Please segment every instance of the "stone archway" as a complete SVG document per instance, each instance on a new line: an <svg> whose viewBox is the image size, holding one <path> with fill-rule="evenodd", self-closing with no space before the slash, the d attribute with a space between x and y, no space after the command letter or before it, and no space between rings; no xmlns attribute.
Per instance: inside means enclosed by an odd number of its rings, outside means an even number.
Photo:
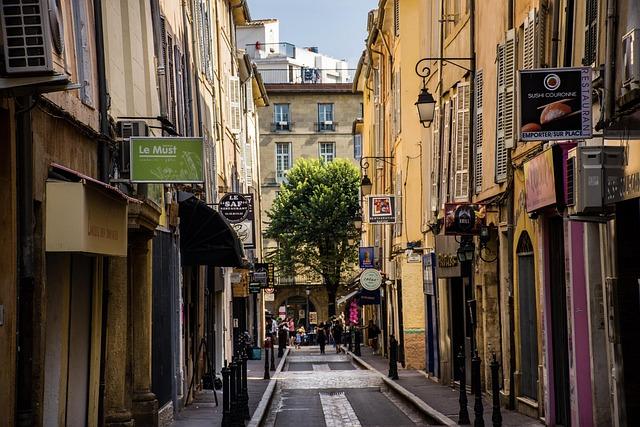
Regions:
<svg viewBox="0 0 640 427"><path fill-rule="evenodd" d="M282 288L280 289L276 288L275 300L272 302L266 303L266 308L276 316L278 312L278 308L286 302L291 297L306 297L305 287L301 286L294 287ZM314 304L318 317L318 323L328 321L328 296L326 288L317 286L312 288L312 292L309 296L310 303Z"/></svg>

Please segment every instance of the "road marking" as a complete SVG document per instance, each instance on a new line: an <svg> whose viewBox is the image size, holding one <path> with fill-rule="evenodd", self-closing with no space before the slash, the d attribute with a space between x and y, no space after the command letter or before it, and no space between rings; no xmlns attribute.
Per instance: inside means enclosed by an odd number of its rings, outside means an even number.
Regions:
<svg viewBox="0 0 640 427"><path fill-rule="evenodd" d="M344 392L336 392L332 393L320 393L320 398L324 415L326 427L340 427L344 426L357 427L361 427L361 424L355 413Z"/></svg>
<svg viewBox="0 0 640 427"><path fill-rule="evenodd" d="M329 371L331 370L328 364L313 364L312 367L313 367L313 371Z"/></svg>

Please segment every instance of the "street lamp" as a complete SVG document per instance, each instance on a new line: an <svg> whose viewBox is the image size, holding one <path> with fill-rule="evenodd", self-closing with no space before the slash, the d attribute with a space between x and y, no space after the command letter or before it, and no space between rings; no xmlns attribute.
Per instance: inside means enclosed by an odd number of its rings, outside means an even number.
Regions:
<svg viewBox="0 0 640 427"><path fill-rule="evenodd" d="M370 165L369 161L372 160L376 162L380 161L384 163L388 164L392 166L394 157L378 156L366 156L360 158L360 163L361 173L363 177L360 184L363 197L371 194L373 184L367 173L367 171Z"/></svg>
<svg viewBox="0 0 640 427"><path fill-rule="evenodd" d="M373 184L369 177L365 174L362 179L361 184L362 195L366 196L371 194Z"/></svg>
<svg viewBox="0 0 640 427"><path fill-rule="evenodd" d="M420 92L418 99L415 104L417 108L420 123L426 128L430 127L434 119L436 101L426 87L423 87Z"/></svg>
<svg viewBox="0 0 640 427"><path fill-rule="evenodd" d="M353 221L354 226L358 231L362 229L362 218L361 214L357 214Z"/></svg>
<svg viewBox="0 0 640 427"><path fill-rule="evenodd" d="M308 333L309 329L309 298L311 291L311 289L307 287L305 290L306 296L306 321L306 330Z"/></svg>
<svg viewBox="0 0 640 427"><path fill-rule="evenodd" d="M473 261L475 253L475 247L473 242L470 238L466 238L460 243L460 247L458 248L457 255L458 259L461 263L465 262L469 262Z"/></svg>

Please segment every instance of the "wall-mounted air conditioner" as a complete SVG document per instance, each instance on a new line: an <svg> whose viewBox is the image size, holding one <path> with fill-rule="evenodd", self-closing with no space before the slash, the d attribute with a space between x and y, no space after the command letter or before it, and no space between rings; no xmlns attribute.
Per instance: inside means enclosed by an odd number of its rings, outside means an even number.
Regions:
<svg viewBox="0 0 640 427"><path fill-rule="evenodd" d="M622 91L623 95L635 89L640 89L640 29L635 28L624 35L622 39L623 68Z"/></svg>
<svg viewBox="0 0 640 427"><path fill-rule="evenodd" d="M118 121L116 124L116 132L120 142L120 172L126 174L130 173L130 161L129 138L137 136L149 136L149 128L146 122L141 120L136 120L134 121Z"/></svg>
<svg viewBox="0 0 640 427"><path fill-rule="evenodd" d="M607 189L607 183L622 177L624 173L624 148L609 146L581 146L569 150L567 161L567 196L566 200L570 215L587 215L604 213L606 207L604 202Z"/></svg>
<svg viewBox="0 0 640 427"><path fill-rule="evenodd" d="M2 73L12 77L27 74L50 74L55 73L64 74L64 36L63 13L61 6L61 0L15 0L11 1L3 1L0 10L0 20L2 47Z"/></svg>

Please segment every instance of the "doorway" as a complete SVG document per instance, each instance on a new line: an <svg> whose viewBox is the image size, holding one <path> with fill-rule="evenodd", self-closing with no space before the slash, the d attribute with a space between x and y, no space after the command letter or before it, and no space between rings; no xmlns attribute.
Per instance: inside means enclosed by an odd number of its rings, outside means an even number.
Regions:
<svg viewBox="0 0 640 427"><path fill-rule="evenodd" d="M535 277L534 253L531 241L527 232L523 232L518 242L517 249L518 291L519 315L520 349L520 386L519 395L538 401L537 385L538 381L538 352Z"/></svg>
<svg viewBox="0 0 640 427"><path fill-rule="evenodd" d="M453 360L453 381L458 383L461 379L461 367L458 355L461 348L464 348L465 360L465 380L468 387L471 383L471 336L472 330L467 309L467 289L465 289L465 280L461 277L455 277L450 279L449 295L451 334L451 356Z"/></svg>

